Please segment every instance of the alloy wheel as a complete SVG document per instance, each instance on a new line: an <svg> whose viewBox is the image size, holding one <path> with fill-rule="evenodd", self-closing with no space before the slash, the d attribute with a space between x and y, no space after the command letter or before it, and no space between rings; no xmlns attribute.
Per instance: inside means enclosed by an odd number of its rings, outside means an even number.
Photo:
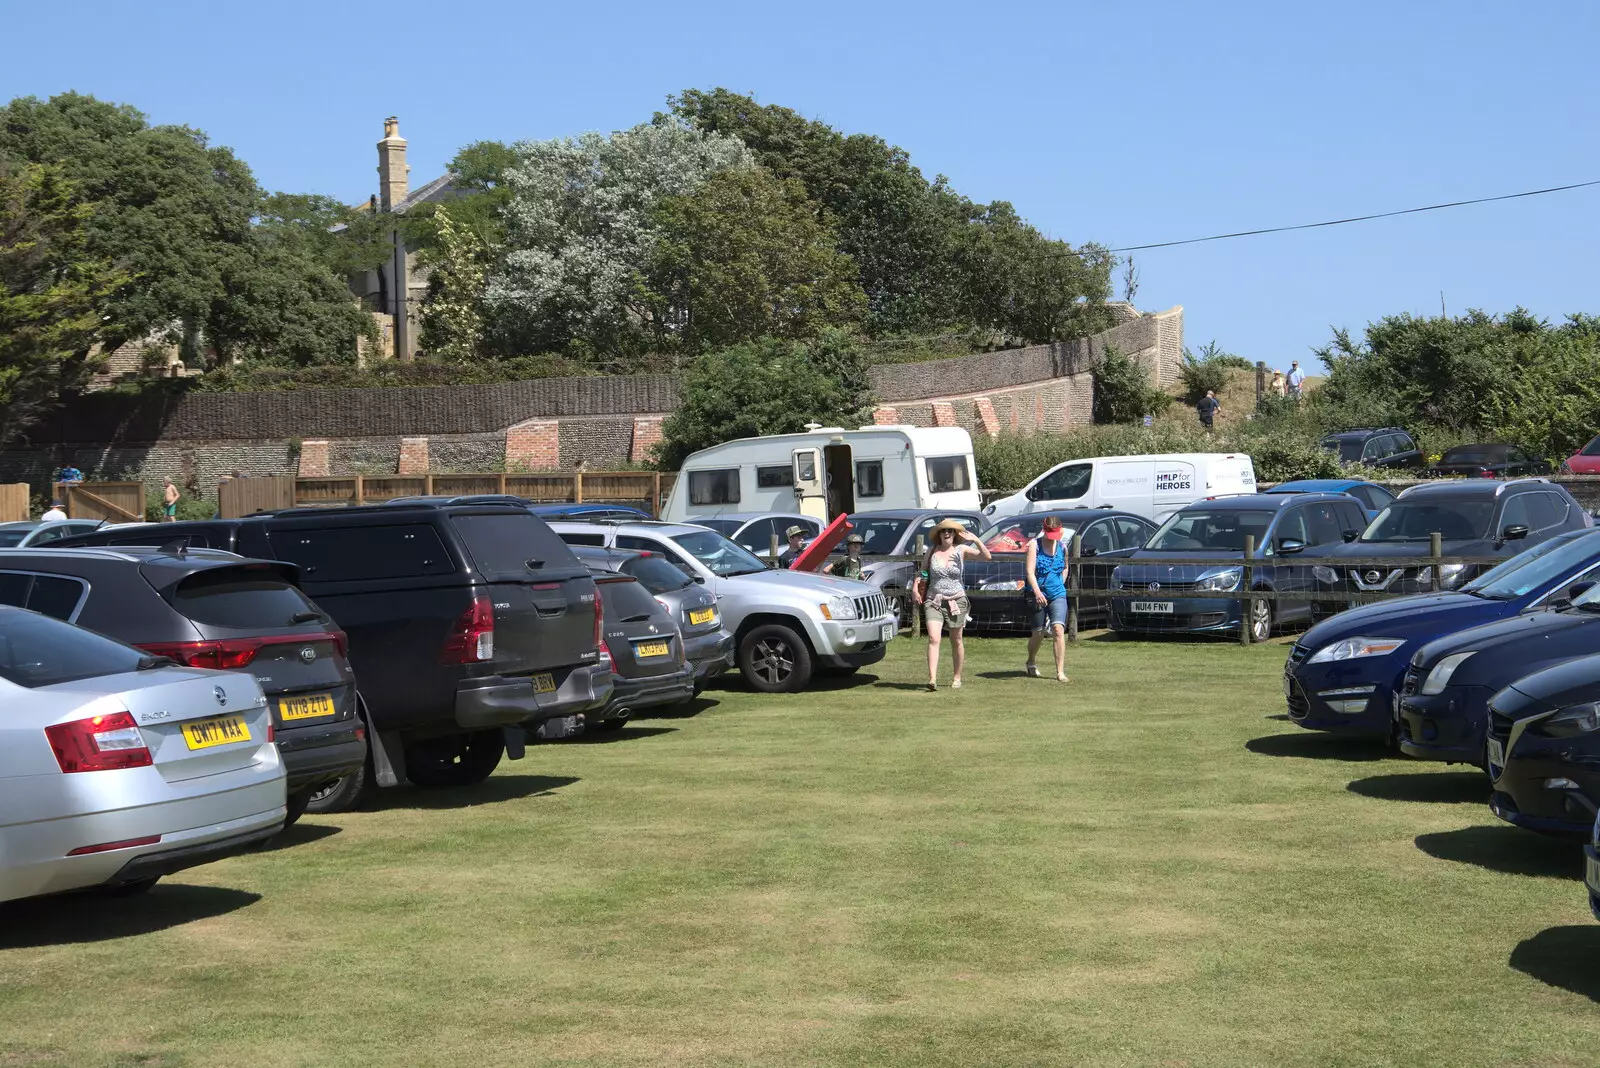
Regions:
<svg viewBox="0 0 1600 1068"><path fill-rule="evenodd" d="M1249 621L1252 642L1264 642L1270 639L1272 635L1271 603L1261 599L1256 599L1251 601Z"/></svg>
<svg viewBox="0 0 1600 1068"><path fill-rule="evenodd" d="M793 653L786 642L773 638L766 638L756 644L754 663L754 671L764 682L775 686L780 685L788 679L794 670Z"/></svg>

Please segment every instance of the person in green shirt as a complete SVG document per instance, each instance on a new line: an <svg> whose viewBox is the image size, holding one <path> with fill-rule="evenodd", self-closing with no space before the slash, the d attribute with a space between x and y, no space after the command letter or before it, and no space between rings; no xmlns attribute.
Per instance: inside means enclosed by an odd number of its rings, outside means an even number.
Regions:
<svg viewBox="0 0 1600 1068"><path fill-rule="evenodd" d="M852 533L846 539L846 555L844 559L832 562L824 568L824 572L838 577L859 580L863 580L863 569L861 554L864 539L860 534Z"/></svg>

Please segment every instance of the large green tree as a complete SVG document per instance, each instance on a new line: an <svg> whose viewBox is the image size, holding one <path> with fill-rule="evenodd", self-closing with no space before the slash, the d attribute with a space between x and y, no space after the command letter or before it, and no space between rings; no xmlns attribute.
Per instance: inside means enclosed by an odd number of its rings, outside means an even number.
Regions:
<svg viewBox="0 0 1600 1068"><path fill-rule="evenodd" d="M0 153L0 446L18 437L31 421L48 410L63 390L80 387L96 369L87 355L101 326L104 312L126 279L111 262L89 252L89 231L95 209L56 165L16 163Z"/></svg>

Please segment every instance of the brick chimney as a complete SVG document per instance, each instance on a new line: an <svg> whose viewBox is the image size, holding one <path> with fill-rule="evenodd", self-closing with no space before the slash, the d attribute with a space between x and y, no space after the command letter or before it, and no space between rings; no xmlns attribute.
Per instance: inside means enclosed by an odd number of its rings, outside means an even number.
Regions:
<svg viewBox="0 0 1600 1068"><path fill-rule="evenodd" d="M379 164L378 171L380 182L379 206L382 211L388 212L405 200L408 193L408 166L406 162L407 143L398 133L398 118L390 116L384 120L384 138L377 143Z"/></svg>

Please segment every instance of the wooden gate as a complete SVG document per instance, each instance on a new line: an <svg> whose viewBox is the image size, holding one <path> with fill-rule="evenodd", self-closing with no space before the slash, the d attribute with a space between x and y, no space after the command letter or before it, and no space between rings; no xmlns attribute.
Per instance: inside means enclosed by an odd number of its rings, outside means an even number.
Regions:
<svg viewBox="0 0 1600 1068"><path fill-rule="evenodd" d="M272 511L294 507L295 479L291 476L233 478L218 484L219 515L223 518L238 518L262 511Z"/></svg>
<svg viewBox="0 0 1600 1068"><path fill-rule="evenodd" d="M29 519L30 487L26 482L19 484L0 484L0 522L23 521Z"/></svg>
<svg viewBox="0 0 1600 1068"><path fill-rule="evenodd" d="M97 482L93 483L56 483L55 488L56 499L64 502L70 519L98 519L111 523L143 522L146 518L145 511L146 504L143 484L139 482Z"/></svg>

